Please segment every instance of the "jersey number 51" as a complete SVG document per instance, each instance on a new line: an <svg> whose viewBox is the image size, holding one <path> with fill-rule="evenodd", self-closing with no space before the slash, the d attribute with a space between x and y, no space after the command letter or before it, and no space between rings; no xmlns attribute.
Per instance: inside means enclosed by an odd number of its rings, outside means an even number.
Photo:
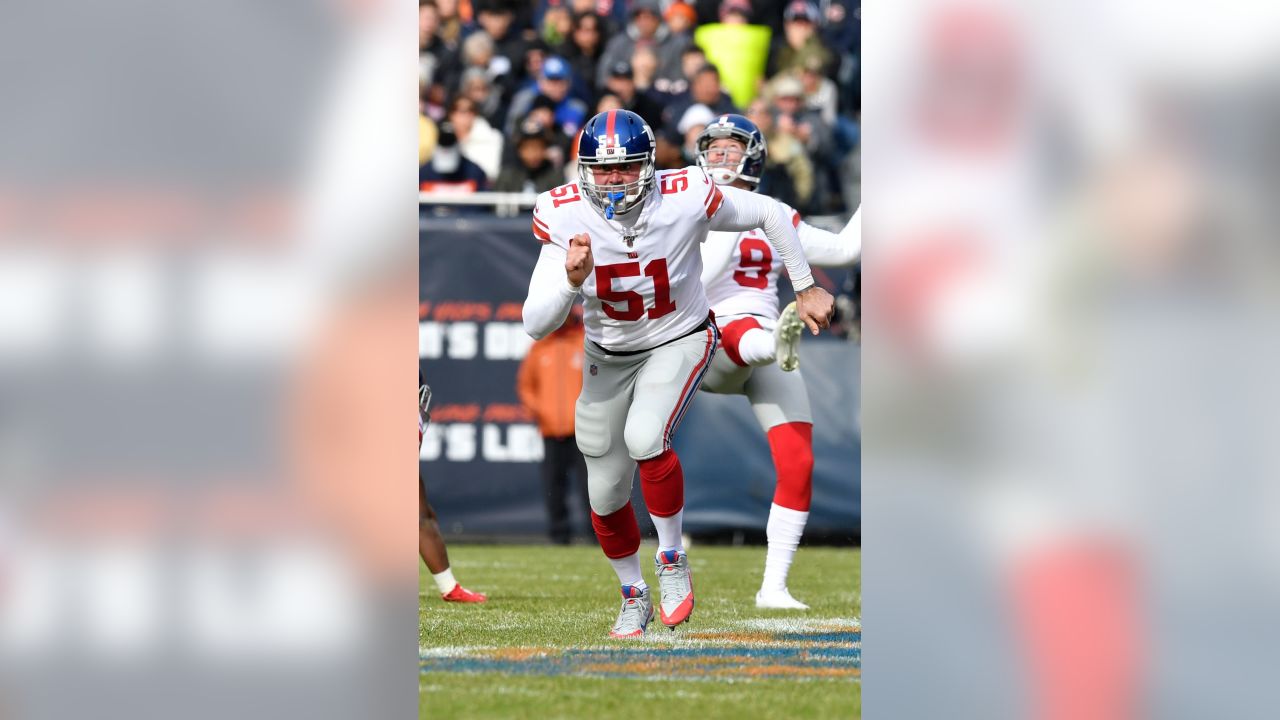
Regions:
<svg viewBox="0 0 1280 720"><path fill-rule="evenodd" d="M603 312L611 319L623 321L635 321L645 315L644 298L636 291L615 291L612 284L615 278L638 277L642 275L639 262L629 262L607 265L600 265L595 268L597 292ZM644 265L643 275L652 279L654 287L654 305L647 310L647 318L657 319L675 310L676 306L671 300L666 258L657 258Z"/></svg>

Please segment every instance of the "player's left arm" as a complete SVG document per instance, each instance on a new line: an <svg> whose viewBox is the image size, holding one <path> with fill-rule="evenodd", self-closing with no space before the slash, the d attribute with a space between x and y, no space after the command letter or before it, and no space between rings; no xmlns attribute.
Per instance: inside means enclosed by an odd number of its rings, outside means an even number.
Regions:
<svg viewBox="0 0 1280 720"><path fill-rule="evenodd" d="M807 260L813 265L824 267L844 267L853 265L861 259L860 207L843 229L837 234L816 227L802 221L797 228L797 233Z"/></svg>
<svg viewBox="0 0 1280 720"><path fill-rule="evenodd" d="M728 186L719 186L718 190L723 196L711 217L710 230L742 231L762 228L767 239L781 257L796 292L798 314L814 335L820 328L828 326L834 310L834 300L830 294L816 285L791 220L777 201L771 198Z"/></svg>

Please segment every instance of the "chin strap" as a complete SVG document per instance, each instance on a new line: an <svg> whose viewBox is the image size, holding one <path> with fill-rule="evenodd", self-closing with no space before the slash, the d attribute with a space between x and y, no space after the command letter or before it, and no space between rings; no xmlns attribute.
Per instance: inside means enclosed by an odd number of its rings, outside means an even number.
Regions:
<svg viewBox="0 0 1280 720"><path fill-rule="evenodd" d="M625 192L608 192L606 195L610 203L605 207L605 218L611 220L615 217L615 209L614 204L625 198Z"/></svg>

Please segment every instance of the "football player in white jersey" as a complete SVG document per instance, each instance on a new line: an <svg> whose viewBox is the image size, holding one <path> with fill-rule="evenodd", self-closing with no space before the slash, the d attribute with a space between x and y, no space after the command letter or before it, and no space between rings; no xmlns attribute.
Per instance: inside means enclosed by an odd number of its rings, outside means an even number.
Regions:
<svg viewBox="0 0 1280 720"><path fill-rule="evenodd" d="M688 620L695 602L687 555L681 541L684 479L670 440L712 362L719 336L701 280L702 259L699 247L710 229L736 231L761 228L797 288L797 316L815 333L828 325L834 307L831 295L815 285L790 221L776 202L738 189L719 187L698 167L655 173L655 141L650 127L635 113L617 109L598 114L586 123L578 140L579 180L539 195L533 214L532 230L543 246L532 276L523 314L525 330L540 339L562 324L578 294L583 294L586 335L583 389L576 408L576 440L586 460L593 528L622 585L623 604L610 634L615 637L643 636L654 613L649 588L641 573L639 528L629 500L632 480L638 464L643 498L659 536L655 567L660 590L660 619L670 628Z"/></svg>
<svg viewBox="0 0 1280 720"><path fill-rule="evenodd" d="M757 229L744 232L711 232L703 247L704 261L703 281L721 333L722 352L716 356L701 388L714 393L745 395L767 436L778 480L766 527L768 547L762 586L756 596L757 608L806 610L808 606L792 598L786 578L810 511L813 461L811 415L805 384L799 373L796 347L802 326L792 305L778 314L777 280L781 265ZM767 156L766 141L756 125L742 115L726 114L707 126L697 138L698 162L717 184L755 191ZM823 266L848 266L860 257L859 214L855 215L838 235L803 223L797 212L779 201L778 207L796 228L808 262Z"/></svg>

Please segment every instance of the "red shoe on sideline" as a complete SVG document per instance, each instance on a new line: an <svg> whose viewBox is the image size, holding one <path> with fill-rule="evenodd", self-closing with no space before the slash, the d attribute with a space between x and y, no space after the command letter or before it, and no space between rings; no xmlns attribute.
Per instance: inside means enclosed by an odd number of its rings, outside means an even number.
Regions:
<svg viewBox="0 0 1280 720"><path fill-rule="evenodd" d="M456 585L449 593L442 595L442 599L448 602L473 603L482 603L487 601L487 596L482 593L473 592L464 588L459 584Z"/></svg>

